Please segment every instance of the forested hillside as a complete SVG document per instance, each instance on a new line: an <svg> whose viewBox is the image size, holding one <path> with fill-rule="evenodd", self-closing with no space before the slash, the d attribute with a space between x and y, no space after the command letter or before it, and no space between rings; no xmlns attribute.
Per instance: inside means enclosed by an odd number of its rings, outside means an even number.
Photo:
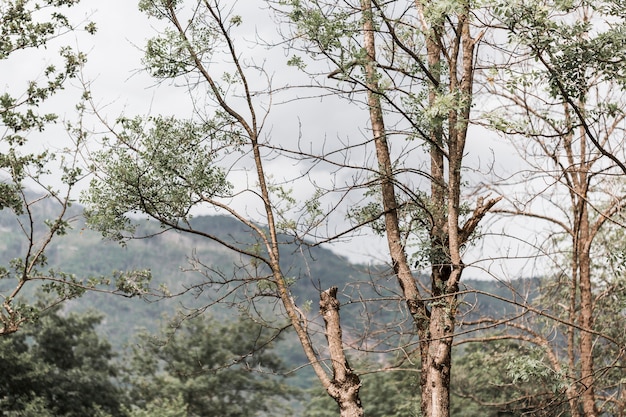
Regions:
<svg viewBox="0 0 626 417"><path fill-rule="evenodd" d="M220 245L204 238L165 229L155 222L137 221L137 235L153 236L148 239L127 239L122 244L105 239L85 225L82 206L75 204L72 208L70 228L51 245L47 251L48 267L76 275L80 280L92 277L110 277L117 272L137 270L150 270L152 278L145 296L115 295L90 291L65 305L65 310L82 312L92 310L102 313L104 318L98 329L117 350L137 336L138 330L156 331L179 311L190 313L213 302L213 289L196 286L204 282L207 269L212 269L214 273L234 274L247 260L224 250ZM311 305L310 316L315 317L320 292L332 285L339 285L343 287L342 312L347 327L360 332L368 314L358 302L361 298L388 297L390 304L397 302L395 294L387 288L390 271L389 266L376 264L353 264L339 254L319 246L298 245L284 235L283 243L289 256L282 259L283 266L298 284L293 291L301 303ZM475 319L484 316L505 316L515 308L507 301L516 295L507 284L494 281L473 280L466 279L464 288L470 291L465 297L469 319ZM251 236L236 222L224 216L196 216L191 223L199 230L210 230L219 237L244 245L254 245ZM0 223L5 231L0 238L3 247L1 263L7 264L23 250L19 243L22 229L9 212L3 211L0 215ZM538 281L533 284L520 277L520 281L512 286L522 295L532 298ZM237 316L237 310L223 305L211 311L212 315L230 320ZM41 218L51 217L53 210L48 201L36 206L37 216ZM389 307L389 313L378 318L380 322L393 322L398 319ZM503 299L474 294L473 290L498 295ZM201 259L205 268L198 268L193 259ZM296 346L295 351L298 360L304 360ZM28 297L37 297L31 290Z"/></svg>
<svg viewBox="0 0 626 417"><path fill-rule="evenodd" d="M0 0L0 295L0 414L10 416L172 417L302 415L306 417L462 416L602 417L626 415L626 220L626 3L622 0L343 0L109 0ZM347 247L358 265L327 248Z"/></svg>
<svg viewBox="0 0 626 417"><path fill-rule="evenodd" d="M114 271L148 270L152 272L151 289L143 296L130 297L89 291L80 297L64 305L62 314L101 314L101 320L87 319L98 335L112 347L114 368L130 366L128 361L129 349L137 351L140 358L144 349L153 349L150 338L163 339L169 337L169 325L180 311L191 316L212 301L212 288L193 288L207 278L199 271L192 269L191 257L201 258L204 265L218 271L233 273L244 261L221 250L220 246L205 239L162 229L157 223L138 222L138 234L154 236L150 239L128 240L124 244L103 240L100 234L86 228L82 215L82 207L74 204L72 226L49 247L49 266L73 274L82 279L92 276L110 276ZM310 319L321 323L317 307L320 292L332 283L343 283L345 296L341 298L343 321L348 338L358 339L368 326L381 327L399 321L392 309L398 298L391 291L385 290L389 269L383 265L356 265L332 251L318 247L303 247L289 242L285 235L284 242L292 255L281 260L294 278L300 281L296 295L304 305L310 300ZM468 293L464 297L463 318L469 322L488 316L505 317L516 309L504 299L515 299L515 293L533 299L540 281L520 279L517 283L498 283L494 281L466 280L464 288ZM334 415L334 405L315 391L306 390L313 376L295 338L287 334L272 350L282 361L283 371L290 375L290 384L305 389L297 395L313 398L305 415ZM396 404L379 396L381 386L389 386L390 394L412 398L404 385L413 386L415 375L407 371L388 375L374 375L365 379L364 394L370 401L373 415L386 416L390 409L409 410L416 405L410 400ZM252 244L251 237L234 222L223 216L197 216L192 221L197 229L211 230L224 238L243 244ZM7 255L19 253L19 247L10 250L11 245L22 232L15 220L5 212L0 212L0 222L4 230L2 241ZM233 329L239 319L240 311L221 304L206 314L226 329ZM370 313L357 301L369 297L389 298L381 303L380 308L388 313L377 314L378 323L371 323ZM471 402L455 397L455 407L471 408ZM384 362L393 363L397 358L392 354L379 357ZM154 387L141 394L149 398L155 396L158 388ZM47 206L38 205L38 216L46 217ZM461 377L476 378L474 369L468 369ZM499 295L502 299L477 294L472 290ZM173 296L169 297L158 289L166 286ZM180 407L173 395L170 407ZM123 400L119 392L117 399L108 401L114 404ZM176 349L174 345L166 345L173 355ZM31 292L23 295L36 299L37 294ZM356 350L353 355L358 364L360 355ZM207 326L203 331L207 337L211 332ZM184 324L178 332L186 332ZM1 259L6 265L11 259ZM158 348L152 354L160 356ZM464 363L464 353L459 360ZM62 328L50 330L61 332ZM63 326L69 325L61 320Z"/></svg>
<svg viewBox="0 0 626 417"><path fill-rule="evenodd" d="M68 311L82 311L93 309L105 314L101 331L117 349L130 340L138 329L156 330L179 310L183 311L201 308L213 301L212 288L194 288L204 281L206 269L198 269L192 259L201 259L204 266L214 269L214 273L231 274L248 261L225 250L218 244L204 238L161 228L156 222L138 222L137 234L154 236L148 239L129 239L122 244L106 240L98 233L87 228L82 215L83 207L74 204L71 226L64 235L59 237L47 251L48 267L76 275L80 279L102 276L112 276L116 271L149 270L151 274L150 289L144 297L132 297L94 292L89 292L67 305ZM339 300L346 305L342 310L348 327L357 329L365 313L356 301L361 297L394 297L393 293L385 288L390 271L388 266L375 264L363 265L353 264L339 254L318 246L297 245L284 236L285 253L291 255L282 259L283 267L300 284L295 287L295 294L302 303L311 302L311 314L315 315L320 292L332 285L343 286L344 297ZM199 230L210 230L219 237L245 245L254 244L250 235L236 222L224 216L199 216L192 219L193 226ZM10 213L0 211L0 223L5 231L0 238L3 247L1 263L7 264L23 250L18 243L21 229ZM467 299L472 306L469 312L477 317L487 314L504 315L513 307L505 301L479 295L470 294ZM494 282L469 279L465 282L466 288L497 294L506 299L512 295L508 286ZM211 313L217 316L233 317L236 313L223 306ZM37 215L42 218L50 217L46 205L41 204ZM526 295L533 288L519 288ZM383 316L380 321L393 319ZM160 288L167 288L168 295Z"/></svg>
<svg viewBox="0 0 626 417"><path fill-rule="evenodd" d="M104 240L100 234L87 228L84 223L81 206L74 204L71 228L51 245L47 252L48 266L53 269L58 269L82 279L101 276L112 276L115 271L150 270L152 277L148 293L144 298L138 297L117 296L89 292L69 305L69 310L93 308L104 313L106 318L103 328L116 346L128 340L135 328L157 329L159 317L173 316L177 309L200 308L212 300L211 289L192 288L204 280L203 270L193 266L192 258L200 259L217 273L232 274L246 261L225 250L218 244L206 239L163 229L155 222L139 222L138 234L153 235L150 239L129 240L122 245L116 242ZM350 283L370 280L369 275L382 273L385 269L363 265L352 265L344 258L326 249L318 247L300 247L292 243L290 248L285 237L285 244L291 256L283 259L285 267L293 278L306 283L298 286L298 296L305 300L318 301L320 288L326 288L332 283ZM191 220L198 229L210 230L219 236L243 244L253 244L251 237L235 222L223 216L200 216ZM0 211L0 222L4 231L0 239L3 249L1 262L6 265L24 250L20 236L24 233L10 213ZM49 217L51 207L42 204L37 207L37 216L44 218ZM172 298L158 289L165 286ZM229 314L225 310L214 314Z"/></svg>

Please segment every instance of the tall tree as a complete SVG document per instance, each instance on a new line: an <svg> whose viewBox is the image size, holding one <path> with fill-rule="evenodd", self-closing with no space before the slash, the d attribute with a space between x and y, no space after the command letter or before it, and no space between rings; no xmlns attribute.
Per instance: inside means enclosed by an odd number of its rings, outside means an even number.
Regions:
<svg viewBox="0 0 626 417"><path fill-rule="evenodd" d="M337 401L344 416L361 416L362 409L358 395L361 382L350 366L343 348L336 286L320 292L320 309L326 324L327 354L313 342L313 331L303 305L298 305L291 291L296 279L287 275L288 265L281 264L281 232L286 228L280 215L296 201L281 184L273 183L267 164L274 155L268 143L273 138L264 135L269 110L272 104L271 85L266 83L271 77L245 58L236 42L239 30L248 28L232 4L215 0L203 0L184 2L168 0L142 0L140 9L166 26L161 33L147 42L144 61L150 74L160 80L179 80L187 83L194 110L192 119L179 119L169 116L120 118L118 126L110 126L111 137L94 162L95 176L85 200L89 207L88 218L91 225L110 237L125 239L124 231L132 228L129 213L141 213L157 221L164 227L210 239L241 256L241 264L231 271L217 271L196 258L192 260L194 268L206 276L200 287L210 286L216 289L209 304L223 302L239 306L240 310L280 332L286 326L294 329L309 363L324 388ZM192 211L199 207L208 207L236 219L252 238L247 242L224 241L216 231L196 229L189 221ZM251 176L251 180L235 184L234 178L240 173Z"/></svg>
<svg viewBox="0 0 626 417"><path fill-rule="evenodd" d="M289 1L288 15L296 25L294 45L312 55L323 58L336 68L329 77L339 80L339 88L345 88L350 96L360 91L365 97L378 167L372 167L379 206L373 209L369 202L358 218L361 224L373 224L385 234L389 250L389 258L403 298L418 330L421 374L421 411L424 416L449 416L451 349L454 336L459 286L464 266L462 253L483 217L500 199L480 195L472 206L460 202L468 200L470 191L464 187L464 165L474 97L475 48L483 33L474 28L473 18L479 10L468 2L380 2L367 0L339 7L329 1ZM429 167L424 167L424 158L416 152L393 154L390 143L408 140L420 142L428 151ZM430 287L421 289L413 267L417 260L418 265L429 268ZM410 243L417 241L421 247L416 254L408 252ZM348 17L362 26L345 24ZM383 217L383 226L374 223ZM303 39L309 42L303 46L299 42ZM396 126L390 132L387 125Z"/></svg>
<svg viewBox="0 0 626 417"><path fill-rule="evenodd" d="M525 199L519 194L508 200L507 213L537 219L537 223L547 222L547 229L553 237L540 247L543 254L554 254L552 261L556 272L556 283L567 287L556 293L566 298L564 320L570 324L561 330L567 341L567 350L559 356L560 345L548 343L549 335L542 335L543 347L549 349L555 371L566 368L568 396L571 415L598 416L600 374L594 363L594 347L605 330L595 325L595 317L601 314L596 306L605 296L600 271L603 248L600 239L604 229L624 226L620 216L625 197L615 179L624 174L623 132L625 128L623 67L613 58L624 54L623 30L624 21L618 12L621 6L613 2L583 2L579 5L544 1L525 4L509 1L494 10L509 32L510 45L520 59L513 65L509 62L494 67L492 82L487 88L504 103L504 107L494 112L493 125L515 140L516 146L531 168L525 175L529 195ZM555 359L560 356L567 356L567 363L562 365ZM620 344L619 340L609 337L605 342ZM542 208L535 201L543 201Z"/></svg>

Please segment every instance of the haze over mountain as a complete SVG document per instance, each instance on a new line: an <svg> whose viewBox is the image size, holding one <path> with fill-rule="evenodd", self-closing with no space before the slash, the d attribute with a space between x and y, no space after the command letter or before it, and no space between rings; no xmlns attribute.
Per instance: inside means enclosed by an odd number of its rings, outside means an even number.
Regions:
<svg viewBox="0 0 626 417"><path fill-rule="evenodd" d="M234 276L248 260L208 239L171 230L164 230L155 222L140 222L137 233L151 238L130 240L124 245L102 239L101 235L85 226L80 204L71 207L72 228L65 235L56 237L47 254L49 267L83 278L93 276L110 276L116 271L150 270L152 275L151 288L166 286L173 295L207 280L190 262L192 257L201 261L204 266L227 276ZM343 305L341 313L347 329L358 329L368 325L368 312L358 301L365 298L384 298L385 302L373 303L378 311L384 311L384 318L378 317L379 321L402 323L405 314L403 305L389 300L395 297L396 283L387 266L351 264L346 257L319 246L296 245L285 235L281 262L286 273L294 282L292 289L300 305L310 307L311 315L316 316L320 291L334 285L339 287L339 298ZM104 315L101 331L117 349L131 341L138 330L143 328L153 333L179 310L187 311L211 303L214 288L199 287L178 297L163 299L152 297L147 300L90 292L66 304L66 308L80 311L95 309ZM199 216L192 219L193 226L199 230L210 231L225 240L243 245L254 244L253 238L236 220L223 216ZM13 214L5 210L0 212L0 226L4 232L0 236L0 261L4 264L23 253L25 244L21 237L23 233ZM508 308L506 303L479 297L482 312L501 313ZM53 206L43 201L33 206L35 219L53 218ZM465 288L498 290L495 282L465 280ZM210 309L212 314L225 319L236 314L236 310L218 307ZM471 304L476 303L477 297L472 297Z"/></svg>
<svg viewBox="0 0 626 417"><path fill-rule="evenodd" d="M165 286L174 294L204 280L200 272L191 270L190 257L197 258L205 265L220 271L225 276L236 273L246 261L237 254L208 239L161 228L156 222L140 222L138 234L153 236L146 239L130 240L123 246L115 242L103 240L100 234L85 227L80 204L71 207L71 228L64 236L56 236L47 253L49 267L84 278L91 276L109 276L115 271L150 270L152 274L152 287ZM103 330L114 340L127 341L135 328L144 328L155 330L160 318L165 315L170 316L178 309L188 306L200 306L209 301L206 293L195 291L179 297L152 302L105 294L89 293L69 303L67 308L78 309L95 308L105 315ZM299 282L294 288L298 297L317 303L320 288L324 289L331 285L343 286L366 279L368 266L352 265L343 257L325 248L300 246L285 243L282 262L287 275ZM23 255L26 245L21 228L12 212L0 210L0 227L4 230L0 237L0 262L5 265L12 259ZM253 244L252 238L239 223L224 216L198 216L191 221L196 229L210 231L228 241L243 244ZM35 219L54 218L54 206L43 200L32 207ZM40 232L46 226L42 225L36 227Z"/></svg>

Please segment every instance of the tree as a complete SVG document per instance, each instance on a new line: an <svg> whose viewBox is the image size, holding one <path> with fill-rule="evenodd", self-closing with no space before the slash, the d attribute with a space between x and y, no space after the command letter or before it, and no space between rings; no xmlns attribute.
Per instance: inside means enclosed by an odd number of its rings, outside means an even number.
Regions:
<svg viewBox="0 0 626 417"><path fill-rule="evenodd" d="M482 190L465 187L465 157L472 119L471 111L474 100L474 74L477 67L475 48L483 36L477 17L482 9L467 2L448 1L380 2L367 0L339 7L334 2L293 0L279 3L288 5L287 15L295 24L293 43L305 53L327 61L334 69L328 77L339 81L339 86L330 88L351 98L360 93L369 113L370 129L378 167L368 167L372 173L365 185L375 190L376 200L367 202L357 217L358 225L370 224L386 236L389 252L389 263L397 280L400 293L414 322L418 338L421 376L421 411L424 416L449 416L451 352L454 337L459 286L465 265L462 258L463 249L474 239L479 222L501 198L491 198ZM396 156L391 152L391 142L419 141L429 160L429 168L424 167L424 155L407 151L408 145ZM430 288L421 288L414 269L415 264L430 270ZM416 254L408 253L410 243L420 245ZM472 206L461 202L475 200Z"/></svg>
<svg viewBox="0 0 626 417"><path fill-rule="evenodd" d="M309 363L323 386L340 405L343 416L362 416L362 407L358 398L359 380L349 365L343 348L336 287L322 291L320 308L324 313L329 358L314 346L309 320L292 294L294 279L286 274L288 267L280 263L282 222L279 214L295 201L280 184L272 184L266 165L268 148L263 133L268 109L271 105L270 85L264 85L259 92L254 89L258 75L267 76L262 69L246 62L234 41L243 19L227 4L211 0L185 3L168 0L140 1L140 9L166 26L158 37L148 40L144 62L150 74L160 80L178 79L188 82L191 97L200 97L194 102L195 118L179 119L168 116L120 118L118 126L109 126L112 137L93 162L95 177L84 199L89 207L87 214L89 223L107 236L123 240L132 226L129 213L140 213L159 222L163 227L197 235L217 242L241 256L241 264L233 272L216 270L199 259L192 259L192 268L205 275L205 282L198 286L216 288L209 303L227 302L279 332L286 326L294 329ZM195 229L189 221L192 210L200 206L210 207L236 219L250 234L251 242L232 242L224 240L212 231ZM256 220L246 208L237 210L237 199L252 198L262 215ZM236 189L231 179L239 170L254 177L253 183ZM213 62L220 62L224 67L216 67Z"/></svg>
<svg viewBox="0 0 626 417"><path fill-rule="evenodd" d="M609 229L622 228L621 212L625 197L618 179L624 172L623 138L625 115L622 110L624 99L624 79L621 67L612 57L624 54L623 33L623 18L612 19L621 6L613 2L594 2L574 7L561 2L541 2L522 4L508 2L496 8L496 13L509 31L511 48L521 57L516 64L495 64L488 89L506 106L493 112L492 125L512 138L530 168L525 175L529 197L516 196L508 199L508 206L502 213L523 216L545 222L550 238L539 248L555 270L555 279L545 294L553 294L557 301L547 296L539 301L545 306L556 302L560 307L550 311L562 320L557 334L564 337L566 348L549 342L548 327L541 331L532 325L544 348L552 350L554 372L564 372L571 415L597 416L606 393L600 394L603 373L593 364L598 352L593 348L602 340L609 345L622 343L619 338L613 338L609 329L597 326L594 322L604 313L597 308L607 296L604 288L612 287L620 278L600 273L607 264L599 259L612 259L600 236ZM605 357L602 362L619 362L619 353L611 360ZM560 364L556 357L567 356L566 363ZM542 208L536 201L544 201ZM603 20L613 20L605 25Z"/></svg>
<svg viewBox="0 0 626 417"><path fill-rule="evenodd" d="M105 417L112 416L123 416L121 406L124 402L124 395L114 380L117 374L117 366L112 363L113 356L110 345L98 337L95 328L102 318L93 314L61 316L57 309L46 312L36 323L25 324L22 331L0 338L0 354L3 359L0 365L3 377L0 386L0 407L7 416L63 416L67 417L88 415Z"/></svg>
<svg viewBox="0 0 626 417"><path fill-rule="evenodd" d="M0 267L0 323L0 337L15 332L24 323L36 317L39 313L64 301L79 296L86 289L94 287L100 280L84 280L58 270L46 270L47 263L46 252L52 241L65 233L80 212L70 210L74 187L85 176L77 158L86 138L81 124L85 98L75 98L77 121L63 120L65 132L55 126L61 119L59 113L48 112L49 102L60 95L71 79L76 77L86 59L84 53L58 43L69 33L95 33L96 27L92 22L72 23L67 15L68 9L77 5L77 0L46 0L42 2L17 0L0 3L0 61L12 70L10 83L0 94L0 124L2 128L0 162L2 181L0 185L0 210L11 210L21 234L3 236L2 262L7 265ZM42 54L46 64L33 79L19 79L20 74L29 77L29 54L38 57ZM41 285L49 293L54 293L57 297L47 298L49 305L29 302L35 289ZM47 51L53 48L59 48L56 54ZM69 137L70 146L61 145Z"/></svg>
<svg viewBox="0 0 626 417"><path fill-rule="evenodd" d="M152 338L144 333L142 346L135 347L132 356L132 364L128 376L133 416L170 406L179 411L174 415L201 416L210 413L226 417L266 415L273 414L287 406L287 401L297 392L285 383L279 375L286 370L274 348L276 334L265 327L248 320L220 323L215 319L199 316L165 330L161 335Z"/></svg>

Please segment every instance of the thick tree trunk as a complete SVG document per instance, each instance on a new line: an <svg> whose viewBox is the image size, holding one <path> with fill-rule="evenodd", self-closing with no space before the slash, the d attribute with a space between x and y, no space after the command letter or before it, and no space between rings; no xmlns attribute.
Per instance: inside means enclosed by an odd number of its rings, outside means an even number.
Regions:
<svg viewBox="0 0 626 417"><path fill-rule="evenodd" d="M394 270L408 307L415 321L420 342L421 368L421 390L422 396L421 407L423 416L449 416L450 340L438 339L434 342L430 336L433 331L439 336L444 329L430 328L435 322L429 319L430 313L423 302L410 268L402 242L397 211L397 200L394 187L392 165L386 135L376 70L376 52L371 4L370 0L362 0L362 7L364 18L364 44L368 57L365 67L368 104L372 129L378 162L387 241ZM440 153L436 155L438 170L435 178L443 179L443 157ZM440 194L439 200L445 201L444 195L443 180L434 187ZM440 222L438 230L443 231L444 225ZM432 401L437 403L436 408L431 406ZM439 369L446 369L443 374ZM431 414L433 409L438 414ZM430 401L424 401L428 397Z"/></svg>
<svg viewBox="0 0 626 417"><path fill-rule="evenodd" d="M459 31L454 32L458 42L446 54L442 53L440 38L444 27L424 28L427 56L426 78L430 80L429 105L436 106L439 98L442 66L454 68L448 88L455 93L460 92L465 97L459 108L451 108L448 115L448 142L444 143L445 116L440 120L433 120L429 127L430 163L431 195L428 204L430 208L431 282L433 301L429 310L419 290L405 252L398 214L398 204L395 192L393 165L390 157L381 103L381 94L376 67L375 27L373 22L371 0L361 0L363 14L364 46L367 56L364 66L370 119L378 163L386 235L393 268L410 312L413 317L419 338L421 362L421 409L423 417L448 417L450 412L450 390L451 348L453 339L458 285L463 267L460 250L485 214L498 200L480 201L473 214L463 227L459 227L459 204L461 189L461 169L470 110L473 79L473 51L475 40L470 37L467 15L459 16ZM424 3L415 0L424 24ZM442 63L442 55L450 57L450 62ZM457 79L456 68L459 64L461 77ZM446 157L449 171L446 177Z"/></svg>
<svg viewBox="0 0 626 417"><path fill-rule="evenodd" d="M390 253L393 268L412 316L426 318L425 308L414 278L403 246L397 209L397 200L395 192L393 166L390 154L379 91L378 76L376 69L376 61L375 30L372 18L372 8L370 0L362 0L362 9L364 17L364 46L367 53L367 60L364 67L366 77L367 97L371 125L378 164L387 242ZM418 323L418 328L427 328L425 323Z"/></svg>
<svg viewBox="0 0 626 417"><path fill-rule="evenodd" d="M422 415L432 417L450 416L450 390L451 352L453 327L448 327L452 324L449 315L444 306L432 308L429 330L430 338L421 343L422 355L421 407Z"/></svg>

